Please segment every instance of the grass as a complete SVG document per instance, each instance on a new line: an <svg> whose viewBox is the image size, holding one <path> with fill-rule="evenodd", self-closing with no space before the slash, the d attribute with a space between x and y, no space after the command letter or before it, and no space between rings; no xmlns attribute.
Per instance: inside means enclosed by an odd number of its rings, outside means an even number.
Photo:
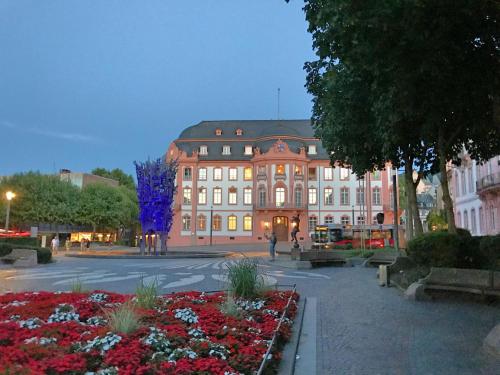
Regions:
<svg viewBox="0 0 500 375"><path fill-rule="evenodd" d="M149 284L145 284L143 278L138 286L137 286L135 294L136 296L136 304L140 307L146 309L152 309L156 305L158 296L158 284L157 280Z"/></svg>
<svg viewBox="0 0 500 375"><path fill-rule="evenodd" d="M105 310L104 313L108 322L109 329L114 332L126 334L130 334L134 332L141 326L140 321L140 315L136 312L134 303L127 301L120 306L113 310Z"/></svg>
<svg viewBox="0 0 500 375"><path fill-rule="evenodd" d="M229 284L229 289L232 295L236 297L247 298L253 298L261 294L264 283L263 277L259 273L257 261L249 258L245 258L238 261L235 264L228 266L227 277Z"/></svg>
<svg viewBox="0 0 500 375"><path fill-rule="evenodd" d="M220 309L223 314L237 318L241 318L241 312L238 308L238 305L236 304L234 296L230 293L227 293L226 298L226 300L220 305Z"/></svg>
<svg viewBox="0 0 500 375"><path fill-rule="evenodd" d="M86 290L83 283L78 276L71 284L71 292L76 293L82 293L86 292Z"/></svg>

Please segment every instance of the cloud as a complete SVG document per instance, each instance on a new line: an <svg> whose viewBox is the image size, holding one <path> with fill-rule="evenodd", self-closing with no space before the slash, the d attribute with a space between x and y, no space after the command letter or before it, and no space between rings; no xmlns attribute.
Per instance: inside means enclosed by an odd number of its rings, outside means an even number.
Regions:
<svg viewBox="0 0 500 375"><path fill-rule="evenodd" d="M23 132L40 135L53 138L67 140L76 142L93 143L98 143L99 139L95 137L76 133L72 133L56 132L48 130L37 128L22 128L11 122L5 120L1 120L0 123L3 127L22 130Z"/></svg>

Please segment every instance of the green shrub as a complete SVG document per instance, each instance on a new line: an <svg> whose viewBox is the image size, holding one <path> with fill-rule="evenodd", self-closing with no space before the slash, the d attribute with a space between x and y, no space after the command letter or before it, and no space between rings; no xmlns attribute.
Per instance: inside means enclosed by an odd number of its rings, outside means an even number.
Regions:
<svg viewBox="0 0 500 375"><path fill-rule="evenodd" d="M50 263L52 259L52 254L49 248L42 248L34 246L22 245L13 244L4 242L0 242L0 257L9 254L14 248L21 249L26 249L37 250L38 264L43 264Z"/></svg>
<svg viewBox="0 0 500 375"><path fill-rule="evenodd" d="M231 316L235 318L241 318L242 313L240 309L231 293L227 293L226 298L220 305L220 309L223 314L227 316Z"/></svg>
<svg viewBox="0 0 500 375"><path fill-rule="evenodd" d="M500 253L500 234L495 236L485 236L481 238L480 243L480 251L483 259L483 268L492 270L496 270L500 269L499 267Z"/></svg>
<svg viewBox="0 0 500 375"><path fill-rule="evenodd" d="M78 277L72 282L71 287L71 292L76 293L84 293L86 290L83 283L79 277Z"/></svg>
<svg viewBox="0 0 500 375"><path fill-rule="evenodd" d="M37 247L38 245L38 239L34 237L16 237L14 238L4 238L0 239L0 243L6 243L16 245L21 245Z"/></svg>
<svg viewBox="0 0 500 375"><path fill-rule="evenodd" d="M113 310L104 312L109 327L113 332L126 334L130 334L134 332L141 326L140 321L140 317L135 308L135 306L132 302L128 301L120 306Z"/></svg>
<svg viewBox="0 0 500 375"><path fill-rule="evenodd" d="M227 278L229 282L229 289L233 296L245 298L253 298L261 293L263 286L263 277L259 274L258 265L255 260L249 258L245 258L238 261L235 264L228 266Z"/></svg>
<svg viewBox="0 0 500 375"><path fill-rule="evenodd" d="M135 295L136 299L136 304L140 307L146 309L151 309L155 307L158 297L158 284L157 280L149 284L144 284L144 280L141 280L140 284L137 286Z"/></svg>

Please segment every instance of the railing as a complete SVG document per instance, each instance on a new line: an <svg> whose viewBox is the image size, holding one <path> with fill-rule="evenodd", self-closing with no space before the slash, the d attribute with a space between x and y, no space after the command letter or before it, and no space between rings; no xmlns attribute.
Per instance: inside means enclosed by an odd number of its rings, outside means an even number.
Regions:
<svg viewBox="0 0 500 375"><path fill-rule="evenodd" d="M258 173L257 176L257 180L265 180L267 179L267 175L264 173Z"/></svg>
<svg viewBox="0 0 500 375"><path fill-rule="evenodd" d="M296 180L304 180L304 175L302 174L296 174L298 173L294 174L295 181Z"/></svg>
<svg viewBox="0 0 500 375"><path fill-rule="evenodd" d="M286 174L284 173L277 173L274 175L274 179L277 180L286 180Z"/></svg>
<svg viewBox="0 0 500 375"><path fill-rule="evenodd" d="M286 209L302 209L306 208L304 204L290 203L286 203L280 204L269 202L264 203L266 204L260 204L262 203L256 204L254 205L254 209L261 210L267 210Z"/></svg>
<svg viewBox="0 0 500 375"><path fill-rule="evenodd" d="M476 182L476 190L479 192L486 189L496 186L500 186L500 172L492 174L490 174L483 177Z"/></svg>

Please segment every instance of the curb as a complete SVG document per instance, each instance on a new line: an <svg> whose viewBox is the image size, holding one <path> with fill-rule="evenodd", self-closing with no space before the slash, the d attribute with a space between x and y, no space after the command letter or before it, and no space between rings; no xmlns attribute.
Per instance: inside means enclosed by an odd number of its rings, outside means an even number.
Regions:
<svg viewBox="0 0 500 375"><path fill-rule="evenodd" d="M203 258L222 258L229 257L233 255L233 253L219 253L203 254L197 253L199 254L184 254L160 255L156 256L152 255L103 255L81 254L63 254L67 257L82 258L89 258L100 259L98 258L107 259L148 259L152 260L165 259L180 259Z"/></svg>
<svg viewBox="0 0 500 375"><path fill-rule="evenodd" d="M292 336L290 340L283 351L282 355L282 359L278 371L278 375L293 375L295 372L295 366L303 324L305 308L307 302L307 298L305 297L299 299L297 310L297 315L295 321L297 325L292 332Z"/></svg>

